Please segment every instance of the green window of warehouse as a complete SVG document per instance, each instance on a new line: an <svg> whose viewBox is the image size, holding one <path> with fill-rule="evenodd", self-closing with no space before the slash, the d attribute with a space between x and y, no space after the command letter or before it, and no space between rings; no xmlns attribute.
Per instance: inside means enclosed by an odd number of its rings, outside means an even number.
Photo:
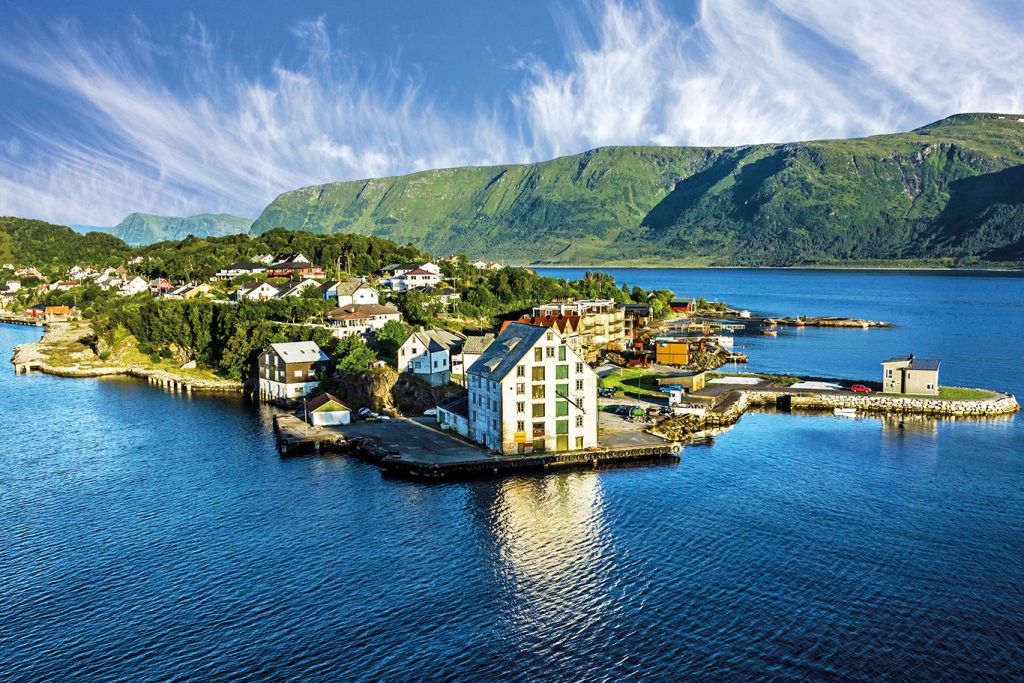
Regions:
<svg viewBox="0 0 1024 683"><path fill-rule="evenodd" d="M569 413L569 407L567 401L556 401L556 416L567 416Z"/></svg>
<svg viewBox="0 0 1024 683"><path fill-rule="evenodd" d="M566 365L556 365L556 379L567 379L569 375L569 367L566 363Z"/></svg>
<svg viewBox="0 0 1024 683"><path fill-rule="evenodd" d="M556 420L556 434L568 434L569 428L569 424L568 420Z"/></svg>
<svg viewBox="0 0 1024 683"><path fill-rule="evenodd" d="M533 403L532 406L532 417L536 418L545 416L545 403Z"/></svg>

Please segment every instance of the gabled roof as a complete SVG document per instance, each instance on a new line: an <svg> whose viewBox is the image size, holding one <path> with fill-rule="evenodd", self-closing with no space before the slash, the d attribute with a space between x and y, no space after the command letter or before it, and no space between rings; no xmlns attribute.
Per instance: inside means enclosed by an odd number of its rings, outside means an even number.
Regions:
<svg viewBox="0 0 1024 683"><path fill-rule="evenodd" d="M468 373L494 380L500 380L512 370L515 366L548 331L543 327L512 322L495 338L495 342L491 344L474 364L469 368ZM518 340L514 343L506 344L512 340Z"/></svg>
<svg viewBox="0 0 1024 683"><path fill-rule="evenodd" d="M461 346L465 341L465 337L456 333L449 332L441 329L430 329L428 330L420 330L412 333L411 337L416 337L430 352L438 352L446 350L450 351Z"/></svg>
<svg viewBox="0 0 1024 683"><path fill-rule="evenodd" d="M329 359L316 343L311 341L305 342L293 342L270 344L270 348L286 362L296 363L307 362L328 361Z"/></svg>
<svg viewBox="0 0 1024 683"><path fill-rule="evenodd" d="M467 336L462 349L463 354L481 355L494 341L496 336L492 333L488 333L483 335Z"/></svg>
<svg viewBox="0 0 1024 683"><path fill-rule="evenodd" d="M318 411L324 407L342 411L351 411L348 407L337 398L329 393L326 392L306 401L306 409L310 411Z"/></svg>
<svg viewBox="0 0 1024 683"><path fill-rule="evenodd" d="M336 291L339 296L352 296L360 289L364 287L371 288L364 281L358 278L354 278L337 282Z"/></svg>
<svg viewBox="0 0 1024 683"><path fill-rule="evenodd" d="M574 333L578 329L580 318L578 315L570 314L559 314L557 315L540 315L536 316L526 315L521 316L518 320L512 321L506 321L502 326L502 331L510 324L514 322L519 324L532 325L555 329L563 336Z"/></svg>
<svg viewBox="0 0 1024 683"><path fill-rule="evenodd" d="M439 277L436 273L424 269L417 266L416 268L405 273L401 277L412 275L429 275Z"/></svg>
<svg viewBox="0 0 1024 683"><path fill-rule="evenodd" d="M941 361L933 359L925 359L917 358L912 355L892 358L881 362L884 365L890 363L905 362L909 362L909 369L915 370L934 371L939 370Z"/></svg>

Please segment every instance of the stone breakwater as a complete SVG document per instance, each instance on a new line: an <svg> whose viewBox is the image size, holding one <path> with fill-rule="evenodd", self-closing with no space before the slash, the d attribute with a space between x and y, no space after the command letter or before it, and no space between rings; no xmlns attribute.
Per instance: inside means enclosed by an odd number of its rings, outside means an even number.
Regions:
<svg viewBox="0 0 1024 683"><path fill-rule="evenodd" d="M877 394L802 393L784 390L752 389L732 392L724 396L720 402L703 416L685 415L670 418L655 426L651 431L667 439L681 440L698 433L730 426L739 420L748 409L763 406L772 406L787 410L797 409L831 411L837 408L850 408L864 412L880 414L910 414L940 417L984 417L1013 414L1021 409L1014 395L995 393L989 398L956 400Z"/></svg>

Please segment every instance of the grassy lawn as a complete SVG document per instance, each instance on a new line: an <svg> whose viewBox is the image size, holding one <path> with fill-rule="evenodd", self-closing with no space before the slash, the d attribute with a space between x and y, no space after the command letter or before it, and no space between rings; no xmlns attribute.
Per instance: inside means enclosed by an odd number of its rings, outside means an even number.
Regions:
<svg viewBox="0 0 1024 683"><path fill-rule="evenodd" d="M615 371L601 379L599 383L599 387L611 387L626 394L663 398L668 396L660 391L656 381L662 374L639 368L623 368Z"/></svg>
<svg viewBox="0 0 1024 683"><path fill-rule="evenodd" d="M991 398L996 395L995 392L979 389L940 386L938 396L931 395L891 394L890 395L907 396L905 397L932 399L937 398L945 400L974 400Z"/></svg>

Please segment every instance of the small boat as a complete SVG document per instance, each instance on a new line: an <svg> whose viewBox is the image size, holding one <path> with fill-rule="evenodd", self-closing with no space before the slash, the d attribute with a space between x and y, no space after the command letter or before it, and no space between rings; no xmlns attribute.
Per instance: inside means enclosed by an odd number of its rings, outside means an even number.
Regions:
<svg viewBox="0 0 1024 683"><path fill-rule="evenodd" d="M778 332L772 328L765 328L760 331L760 334L766 336L777 336Z"/></svg>
<svg viewBox="0 0 1024 683"><path fill-rule="evenodd" d="M838 407L833 409L834 415L841 416L851 417L855 416L857 412L855 408L850 408Z"/></svg>

